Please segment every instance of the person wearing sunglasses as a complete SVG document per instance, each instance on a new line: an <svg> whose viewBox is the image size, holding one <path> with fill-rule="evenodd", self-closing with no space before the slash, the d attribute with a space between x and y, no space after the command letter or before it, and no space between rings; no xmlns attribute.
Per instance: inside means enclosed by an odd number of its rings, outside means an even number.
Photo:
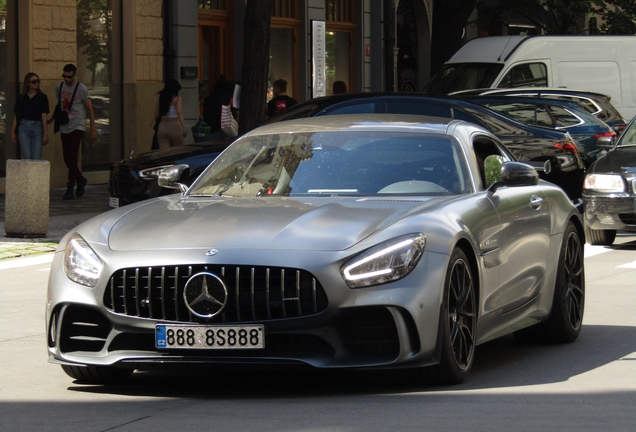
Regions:
<svg viewBox="0 0 636 432"><path fill-rule="evenodd" d="M78 165L79 150L85 132L87 115L90 123L89 141L93 144L97 139L94 112L88 89L84 84L77 81L77 67L72 64L66 64L63 69L62 78L65 80L56 86L56 94L62 110L67 111L69 119L68 123L59 126L63 148L64 161L68 169L68 177L67 190L62 198L66 200L73 199L84 195L87 180L83 175ZM55 118L50 118L49 123L53 122Z"/></svg>
<svg viewBox="0 0 636 432"><path fill-rule="evenodd" d="M42 160L43 146L47 144L49 140L48 136L47 117L49 110L49 104L47 95L40 90L40 80L37 74L30 72L25 75L22 93L18 99L14 110L14 114L13 124L11 130L11 140L16 145L19 141L21 155L22 159L27 159Z"/></svg>

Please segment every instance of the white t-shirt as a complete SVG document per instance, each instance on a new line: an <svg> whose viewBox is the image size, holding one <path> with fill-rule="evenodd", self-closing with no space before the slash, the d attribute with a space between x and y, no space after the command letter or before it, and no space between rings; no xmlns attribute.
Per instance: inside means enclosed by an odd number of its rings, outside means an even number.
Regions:
<svg viewBox="0 0 636 432"><path fill-rule="evenodd" d="M69 133L75 130L86 130L85 122L87 117L86 108L86 102L89 98L89 93L87 87L81 83L76 83L78 86L73 103L69 112L68 109L69 105L69 101L75 89L75 84L68 86L65 82L57 85L56 88L56 97L60 95L59 90L61 84L62 86L62 90L61 94L62 106L64 110L68 111L69 115L69 123L65 125L60 125L60 133Z"/></svg>

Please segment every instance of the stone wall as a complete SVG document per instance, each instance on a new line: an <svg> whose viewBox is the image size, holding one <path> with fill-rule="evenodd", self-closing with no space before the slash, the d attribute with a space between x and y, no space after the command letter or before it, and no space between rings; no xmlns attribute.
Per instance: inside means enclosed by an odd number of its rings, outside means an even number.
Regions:
<svg viewBox="0 0 636 432"><path fill-rule="evenodd" d="M162 8L162 4L161 0L137 0L135 9L136 17L136 24L135 28L136 32L135 53L136 62L135 81L149 81L162 82L163 78L163 42L162 37L163 31Z"/></svg>
<svg viewBox="0 0 636 432"><path fill-rule="evenodd" d="M31 18L32 61L30 70L36 71L42 80L59 80L63 68L65 64L76 62L77 55L76 0L32 0Z"/></svg>

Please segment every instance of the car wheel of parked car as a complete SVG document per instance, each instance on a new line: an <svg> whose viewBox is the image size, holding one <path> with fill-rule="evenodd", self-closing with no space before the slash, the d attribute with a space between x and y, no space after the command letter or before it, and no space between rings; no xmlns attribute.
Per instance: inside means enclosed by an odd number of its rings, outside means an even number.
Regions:
<svg viewBox="0 0 636 432"><path fill-rule="evenodd" d="M556 284L554 294L551 314L545 322L527 328L514 333L515 338L520 342L545 342L568 343L577 339L581 328L584 310L585 286L584 268L583 243L573 223L569 222L565 232L564 239L560 254Z"/></svg>
<svg viewBox="0 0 636 432"><path fill-rule="evenodd" d="M452 253L444 287L444 299L440 331L441 347L440 363L434 366L415 370L417 381L446 385L462 383L472 368L475 349L476 311L475 287L473 281L473 276L470 264L464 252L457 247Z"/></svg>
<svg viewBox="0 0 636 432"><path fill-rule="evenodd" d="M586 225L585 229L585 233L586 237L588 243L592 245L599 245L608 246L612 245L615 239L616 235L616 230L596 230L590 228Z"/></svg>
<svg viewBox="0 0 636 432"><path fill-rule="evenodd" d="M61 365L65 373L79 382L89 384L104 384L111 383L123 380L129 377L133 373L134 369L124 369L115 367L101 366L77 366Z"/></svg>

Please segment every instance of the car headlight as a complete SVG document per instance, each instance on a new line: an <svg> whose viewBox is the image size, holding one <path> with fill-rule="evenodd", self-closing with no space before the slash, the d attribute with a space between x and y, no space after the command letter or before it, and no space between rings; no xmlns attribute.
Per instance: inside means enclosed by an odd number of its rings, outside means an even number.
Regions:
<svg viewBox="0 0 636 432"><path fill-rule="evenodd" d="M341 274L349 288L360 288L387 283L401 279L410 273L420 259L425 246L425 235L418 233L395 238L377 245L356 256L341 267Z"/></svg>
<svg viewBox="0 0 636 432"><path fill-rule="evenodd" d="M161 166L155 167L139 170L139 175L141 178L148 179L157 179L159 175L163 170L172 166L173 165L163 165L165 166Z"/></svg>
<svg viewBox="0 0 636 432"><path fill-rule="evenodd" d="M95 286L103 268L103 262L83 238L78 234L74 234L66 247L64 257L64 269L67 277L77 283L91 287Z"/></svg>
<svg viewBox="0 0 636 432"><path fill-rule="evenodd" d="M600 174L590 174L585 177L584 185L583 188L587 190L592 190L602 192L612 192L619 193L625 191L625 184L621 175Z"/></svg>

